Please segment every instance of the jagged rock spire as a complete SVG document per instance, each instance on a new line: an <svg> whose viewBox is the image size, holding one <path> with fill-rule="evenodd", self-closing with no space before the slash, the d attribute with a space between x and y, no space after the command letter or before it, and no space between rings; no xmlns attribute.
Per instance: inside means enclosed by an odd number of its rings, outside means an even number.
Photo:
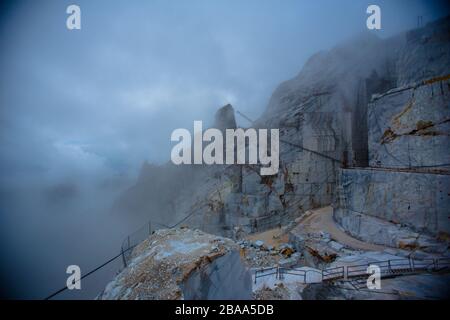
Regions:
<svg viewBox="0 0 450 320"><path fill-rule="evenodd" d="M237 126L234 114L234 109L231 104L227 104L219 109L216 113L215 118L214 128L216 128L222 130L229 129L233 129L237 128Z"/></svg>

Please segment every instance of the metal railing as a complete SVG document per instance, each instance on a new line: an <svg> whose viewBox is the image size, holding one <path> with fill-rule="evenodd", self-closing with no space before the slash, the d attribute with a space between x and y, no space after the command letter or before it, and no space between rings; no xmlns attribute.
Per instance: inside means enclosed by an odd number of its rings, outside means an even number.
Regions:
<svg viewBox="0 0 450 320"><path fill-rule="evenodd" d="M345 268L342 266L338 267L330 268L322 270L322 281L329 281L337 279L345 278Z"/></svg>
<svg viewBox="0 0 450 320"><path fill-rule="evenodd" d="M279 278L279 269L281 268L274 266L276 267L273 267L261 268L255 271L255 284L257 279L258 278L263 277L270 276L275 274L277 279Z"/></svg>
<svg viewBox="0 0 450 320"><path fill-rule="evenodd" d="M300 270L293 268L280 267L278 271L279 273L279 278L282 279L283 279L285 274L300 276L304 278L304 281L306 281L306 270Z"/></svg>
<svg viewBox="0 0 450 320"><path fill-rule="evenodd" d="M399 258L382 261L376 261L362 264L358 264L334 267L320 270L302 270L298 268L289 268L277 266L271 267L267 267L255 270L254 279L255 285L258 278L270 276L275 274L277 280L283 280L285 274L293 275L299 277L299 281L306 284L318 281L309 281L307 276L309 272L320 274L322 282L338 280L345 280L351 278L365 277L369 275L367 268L372 265L379 266L382 277L388 277L412 274L417 273L426 273L450 271L450 258L426 259L421 260L415 259L403 259Z"/></svg>

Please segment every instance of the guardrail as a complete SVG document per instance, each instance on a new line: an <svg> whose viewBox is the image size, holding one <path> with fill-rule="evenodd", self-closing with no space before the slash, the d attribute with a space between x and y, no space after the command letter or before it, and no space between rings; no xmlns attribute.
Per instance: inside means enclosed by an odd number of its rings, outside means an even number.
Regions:
<svg viewBox="0 0 450 320"><path fill-rule="evenodd" d="M322 270L322 281L329 281L337 279L340 279L345 277L345 269L342 265L341 267L338 267L330 268Z"/></svg>
<svg viewBox="0 0 450 320"><path fill-rule="evenodd" d="M258 278L270 276L275 274L277 280L283 280L285 274L293 275L299 277L301 283L312 283L318 281L309 281L307 276L309 272L318 273L321 277L321 281L323 282L368 276L367 268L372 265L379 266L382 277L387 277L405 275L417 273L430 273L435 272L450 271L450 258L426 259L421 260L415 259L403 259L399 258L382 261L377 261L361 264L341 266L319 270L302 270L294 268L288 268L276 266L263 268L255 270L254 283L256 284Z"/></svg>
<svg viewBox="0 0 450 320"><path fill-rule="evenodd" d="M306 273L307 274L305 270L299 270L294 268L290 268L281 267L278 271L278 275L279 279L284 279L284 275L286 274L298 276L303 277L305 283L307 279L306 277Z"/></svg>
<svg viewBox="0 0 450 320"><path fill-rule="evenodd" d="M273 275L275 274L277 279L279 278L279 267L268 267L266 268L262 268L255 271L255 284L257 279L258 278Z"/></svg>

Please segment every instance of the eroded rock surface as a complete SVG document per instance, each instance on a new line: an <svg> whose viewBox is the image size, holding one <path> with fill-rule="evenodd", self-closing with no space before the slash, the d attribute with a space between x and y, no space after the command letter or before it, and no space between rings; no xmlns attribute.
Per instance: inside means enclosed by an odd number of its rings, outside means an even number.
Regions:
<svg viewBox="0 0 450 320"><path fill-rule="evenodd" d="M360 35L327 51L318 53L311 57L296 77L284 82L275 90L263 115L250 126L257 128L280 128L280 169L277 175L261 177L257 166L186 166L174 168L170 165L159 167L144 166L138 182L120 201L124 212L156 213L148 218L170 225L188 216L184 224L212 233L234 238L236 227L244 232L259 232L288 223L308 210L332 204L337 187L336 175L342 163L357 167L380 166L397 167L441 165L449 162L448 82L450 54L449 42L450 18L446 17L419 29L410 31L388 39L381 39L370 33ZM233 107L227 105L218 110L214 125L220 129L236 127ZM176 195L172 190L180 190ZM409 188L410 193L417 192Z"/></svg>
<svg viewBox="0 0 450 320"><path fill-rule="evenodd" d="M448 74L438 75L423 82L394 90L374 99L368 108L369 150L369 161L371 167L397 168L413 168L440 171L446 173L450 172L450 127L450 66L448 66Z"/></svg>
<svg viewBox="0 0 450 320"><path fill-rule="evenodd" d="M166 229L157 231L133 250L130 264L107 285L104 291L100 296L101 299L202 299L251 299L252 293L251 274L240 260L239 248L232 240L204 233L200 230L182 229Z"/></svg>

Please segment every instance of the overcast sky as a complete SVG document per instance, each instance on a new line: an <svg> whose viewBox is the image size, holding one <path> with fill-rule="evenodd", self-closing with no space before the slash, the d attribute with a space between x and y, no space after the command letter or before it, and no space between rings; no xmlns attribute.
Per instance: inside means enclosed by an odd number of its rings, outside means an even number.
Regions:
<svg viewBox="0 0 450 320"><path fill-rule="evenodd" d="M384 37L415 27L418 15L423 15L426 22L448 13L444 1L399 0L379 1L350 0L344 1L263 1L259 0L121 1L33 1L8 1L0 6L0 181L28 181L34 176L50 178L75 175L135 173L144 160L160 163L170 160L170 134L175 128L184 127L191 130L193 121L199 119L210 121L218 107L229 103L252 118L257 118L263 111L271 94L279 83L296 75L308 57L317 51L327 49L351 36L365 31L366 9L369 4L381 5L383 31L377 33ZM66 30L66 7L73 3L79 4L82 14L82 29L77 31Z"/></svg>
<svg viewBox="0 0 450 320"><path fill-rule="evenodd" d="M170 133L177 128L192 129L193 121L204 119L210 125L216 110L227 103L254 119L261 115L277 85L295 76L309 57L320 50L326 50L355 35L366 32L366 10L369 4L379 4L382 11L382 31L375 32L382 38L416 27L418 14L427 22L449 13L444 1L406 0L371 1L359 0L238 0L168 0L124 1L104 0L0 1L0 249L5 259L0 265L0 296L42 298L65 283L67 265L75 262L87 271L116 253L126 232L123 223L115 225L109 215L109 206L118 191L97 186L99 181L121 174L135 176L144 160L162 164L170 159ZM81 8L82 30L70 31L66 28L66 7L77 3ZM76 194L60 202L55 199L65 192ZM48 187L66 182L70 183L61 189ZM242 125L249 125L243 119L237 118Z"/></svg>

